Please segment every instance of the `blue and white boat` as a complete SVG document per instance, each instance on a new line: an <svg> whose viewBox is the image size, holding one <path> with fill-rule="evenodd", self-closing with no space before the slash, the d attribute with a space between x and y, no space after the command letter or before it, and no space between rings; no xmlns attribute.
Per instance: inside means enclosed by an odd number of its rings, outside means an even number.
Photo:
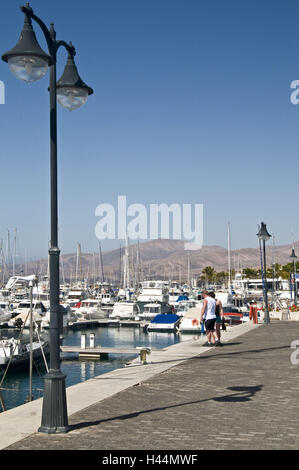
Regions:
<svg viewBox="0 0 299 470"><path fill-rule="evenodd" d="M168 314L160 314L155 317L150 323L147 328L148 332L176 332L181 319L181 317L175 314L170 313Z"/></svg>

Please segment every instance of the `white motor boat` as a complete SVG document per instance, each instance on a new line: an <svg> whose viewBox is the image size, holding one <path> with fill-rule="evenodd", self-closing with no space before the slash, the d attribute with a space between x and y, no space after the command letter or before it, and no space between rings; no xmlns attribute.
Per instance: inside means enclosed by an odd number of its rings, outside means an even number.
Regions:
<svg viewBox="0 0 299 470"><path fill-rule="evenodd" d="M168 303L169 298L169 294L167 292L167 288L163 281L143 281L142 284L142 289L140 293L137 298L137 301L142 303L155 302Z"/></svg>
<svg viewBox="0 0 299 470"><path fill-rule="evenodd" d="M118 319L127 320L132 319L134 320L140 314L140 310L138 304L135 302L125 301L121 301L123 302L116 302L114 305L112 313L109 316L110 319Z"/></svg>
<svg viewBox="0 0 299 470"><path fill-rule="evenodd" d="M78 319L101 319L107 317L107 311L103 310L99 299L86 299L81 302L80 302L78 307L75 310L76 316L77 314Z"/></svg>
<svg viewBox="0 0 299 470"><path fill-rule="evenodd" d="M178 331L182 332L183 333L187 333L200 334L202 331L202 327L200 321L201 312L201 308L191 308L185 314L182 318L179 327Z"/></svg>
<svg viewBox="0 0 299 470"><path fill-rule="evenodd" d="M116 302L116 298L114 294L110 292L102 292L99 297L100 299L101 304L107 306L112 306Z"/></svg>
<svg viewBox="0 0 299 470"><path fill-rule="evenodd" d="M73 289L69 291L67 296L65 299L65 303L64 301L65 306L68 305L72 308L77 304L86 298L86 293L84 290L80 289Z"/></svg>
<svg viewBox="0 0 299 470"><path fill-rule="evenodd" d="M153 302L144 305L144 312L138 315L139 319L147 320L151 320L155 318L158 314L170 313L171 312L171 308L169 305L165 305L157 302Z"/></svg>

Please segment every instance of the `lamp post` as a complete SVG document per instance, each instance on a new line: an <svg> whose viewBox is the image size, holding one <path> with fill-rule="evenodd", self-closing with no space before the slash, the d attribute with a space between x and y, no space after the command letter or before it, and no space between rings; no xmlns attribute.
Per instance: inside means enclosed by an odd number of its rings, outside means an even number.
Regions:
<svg viewBox="0 0 299 470"><path fill-rule="evenodd" d="M261 224L259 228L259 233L258 231L257 235L259 239L260 250L261 252L261 241L263 246L261 260L261 266L262 276L264 287L263 291L264 293L264 300L265 310L264 319L264 323L268 324L270 323L270 319L268 305L267 285L266 264L266 255L265 242L270 239L271 235L269 234L267 230L265 222L261 222Z"/></svg>
<svg viewBox="0 0 299 470"><path fill-rule="evenodd" d="M290 256L290 257L293 261L293 277L294 283L293 287L294 295L294 304L296 305L297 296L297 292L296 275L296 261L295 261L297 257L295 253L294 247L292 248L292 252Z"/></svg>
<svg viewBox="0 0 299 470"><path fill-rule="evenodd" d="M59 265L60 251L58 247L58 224L57 179L57 100L63 106L71 111L82 106L93 92L80 78L74 62L75 50L72 44L68 44L64 41L57 41L53 23L52 23L49 30L44 22L34 14L28 2L20 8L24 15L24 25L18 42L14 48L2 55L2 59L7 62L12 73L18 78L28 83L33 82L44 77L49 66L50 70L49 88L50 100L50 190L51 194L50 201L51 206L50 210L51 238L49 252L50 298L50 329L49 333L50 353L50 365L49 372L45 377L45 382L41 425L38 431L46 433L64 433L68 431L68 422L65 383L65 378L60 369L60 332L62 324L62 311L59 302ZM68 51L68 59L64 72L60 80L56 83L56 63L58 49L62 46ZM32 25L32 19L40 26L46 40L48 48L48 54L43 51L37 41Z"/></svg>

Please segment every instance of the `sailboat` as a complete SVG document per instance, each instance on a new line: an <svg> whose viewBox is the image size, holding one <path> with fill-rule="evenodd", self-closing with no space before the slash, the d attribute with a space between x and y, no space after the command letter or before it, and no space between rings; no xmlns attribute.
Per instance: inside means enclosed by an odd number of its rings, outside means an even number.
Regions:
<svg viewBox="0 0 299 470"><path fill-rule="evenodd" d="M6 369L9 362L10 362L8 371L27 370L30 362L30 346L29 342L24 342L13 337L11 338L7 338L0 340L0 369ZM32 341L32 356L34 361L36 362L43 359L44 356L48 356L49 352L49 345L48 341Z"/></svg>

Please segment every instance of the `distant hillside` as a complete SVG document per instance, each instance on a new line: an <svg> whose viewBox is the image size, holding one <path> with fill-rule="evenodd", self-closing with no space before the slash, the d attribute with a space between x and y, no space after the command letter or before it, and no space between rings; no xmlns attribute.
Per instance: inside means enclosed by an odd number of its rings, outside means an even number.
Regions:
<svg viewBox="0 0 299 470"><path fill-rule="evenodd" d="M228 264L228 250L220 246L203 246L202 250L186 252L184 249L185 241L159 239L139 244L140 250L140 257L139 274L140 278L146 277L168 279L187 279L188 267L188 252L190 255L190 270L191 276L198 276L204 267L211 266L217 271L226 271ZM78 264L77 277L88 278L90 282L101 279L101 270L99 254L82 253ZM260 267L260 261L259 248L244 248L231 251L231 268ZM102 252L104 275L106 279L116 280L120 279L120 249ZM76 279L77 253L61 255L61 280ZM292 244L279 246L275 247L275 262L282 264L289 263ZM47 259L27 264L27 274L36 273L44 276L47 272ZM131 273L136 271L137 244L129 246ZM269 267L272 262L272 246L267 249L267 263ZM15 273L25 273L25 265L18 265ZM299 240L295 245L295 251L299 254Z"/></svg>

